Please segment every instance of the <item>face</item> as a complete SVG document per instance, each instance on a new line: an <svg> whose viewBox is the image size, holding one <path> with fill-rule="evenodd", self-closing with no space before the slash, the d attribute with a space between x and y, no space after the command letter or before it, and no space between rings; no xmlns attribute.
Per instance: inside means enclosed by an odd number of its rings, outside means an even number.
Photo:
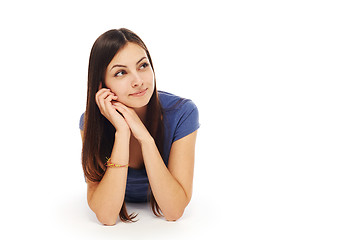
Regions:
<svg viewBox="0 0 360 240"><path fill-rule="evenodd" d="M148 58L147 57L145 50L138 45L133 43L127 43L114 57L106 69L105 80L105 85L119 98L116 100L132 108L140 108L147 105L154 91L154 73L152 69Z"/></svg>

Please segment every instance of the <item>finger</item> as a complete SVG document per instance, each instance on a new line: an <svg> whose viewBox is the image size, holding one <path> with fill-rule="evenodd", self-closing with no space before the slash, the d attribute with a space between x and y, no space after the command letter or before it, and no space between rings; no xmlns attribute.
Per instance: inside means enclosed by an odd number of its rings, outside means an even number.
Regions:
<svg viewBox="0 0 360 240"><path fill-rule="evenodd" d="M116 101L114 102L113 103L114 106L119 106L124 108L125 110L126 108L126 106L120 102Z"/></svg>
<svg viewBox="0 0 360 240"><path fill-rule="evenodd" d="M110 89L104 88L100 89L99 89L96 94L97 97L99 95L106 91L110 91Z"/></svg>
<svg viewBox="0 0 360 240"><path fill-rule="evenodd" d="M110 89L104 88L100 89L96 94L96 96L100 96L101 95L105 92L110 92Z"/></svg>
<svg viewBox="0 0 360 240"><path fill-rule="evenodd" d="M117 110L121 111L122 114L126 114L127 117L129 117L130 112L129 112L127 107L123 104L119 102L114 102L113 104L114 108L115 106Z"/></svg>
<svg viewBox="0 0 360 240"><path fill-rule="evenodd" d="M99 107L99 98L104 92L111 91L108 89L105 88L101 89L96 93L95 98L97 104Z"/></svg>
<svg viewBox="0 0 360 240"><path fill-rule="evenodd" d="M121 113L129 127L134 134L135 137L138 138L135 136L140 136L137 134L142 134L144 129L146 130L146 128L141 121L134 110L120 103L121 104L117 103L113 105L117 111Z"/></svg>
<svg viewBox="0 0 360 240"><path fill-rule="evenodd" d="M112 104L112 101L117 99L117 95L116 97L115 95L111 93L111 94L107 96L104 100L104 104L108 112L109 109L113 109L114 108Z"/></svg>
<svg viewBox="0 0 360 240"><path fill-rule="evenodd" d="M117 104L113 104L113 107L117 110L125 117L124 114L128 115L126 114L128 114L124 108L120 105L116 103Z"/></svg>
<svg viewBox="0 0 360 240"><path fill-rule="evenodd" d="M100 90L98 94L98 100L102 99L102 100L104 99L111 94L113 94L109 91L111 90L109 90L103 89L105 90Z"/></svg>
<svg viewBox="0 0 360 240"><path fill-rule="evenodd" d="M108 102L110 102L117 99L119 97L116 96L112 93L111 93L107 96L106 96L104 100Z"/></svg>
<svg viewBox="0 0 360 240"><path fill-rule="evenodd" d="M121 110L124 111L128 118L131 117L133 119L139 118L138 117L138 116L133 108L128 107L125 105L119 102L116 102L112 105L118 106L123 109Z"/></svg>
<svg viewBox="0 0 360 240"><path fill-rule="evenodd" d="M106 99L109 95L113 94L108 90L105 90L103 91L99 94L98 99L99 105L98 105L101 111L105 110L105 97Z"/></svg>

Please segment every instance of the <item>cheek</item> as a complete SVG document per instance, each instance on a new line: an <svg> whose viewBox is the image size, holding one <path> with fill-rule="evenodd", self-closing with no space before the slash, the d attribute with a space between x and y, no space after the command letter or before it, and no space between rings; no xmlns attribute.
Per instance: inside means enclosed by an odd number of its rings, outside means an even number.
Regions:
<svg viewBox="0 0 360 240"><path fill-rule="evenodd" d="M154 85L154 75L152 71L150 72L146 75L146 79L144 80L148 83L146 84L153 85Z"/></svg>
<svg viewBox="0 0 360 240"><path fill-rule="evenodd" d="M127 97L128 94L127 91L124 91L125 88L117 87L119 88L110 88L113 93L116 93L114 94L120 98L118 99L121 99Z"/></svg>
<svg viewBox="0 0 360 240"><path fill-rule="evenodd" d="M124 85L119 83L121 82L115 83L117 82L111 82L107 84L107 88L109 88L114 94L120 98L127 94L126 91L126 86L122 86Z"/></svg>

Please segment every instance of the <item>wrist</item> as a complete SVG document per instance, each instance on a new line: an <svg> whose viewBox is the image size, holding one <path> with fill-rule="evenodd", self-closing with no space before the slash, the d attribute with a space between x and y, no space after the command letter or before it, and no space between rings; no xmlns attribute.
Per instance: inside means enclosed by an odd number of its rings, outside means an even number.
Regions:
<svg viewBox="0 0 360 240"><path fill-rule="evenodd" d="M116 130L115 134L115 138L123 138L130 139L131 134L130 130L124 130L118 131L120 130Z"/></svg>
<svg viewBox="0 0 360 240"><path fill-rule="evenodd" d="M151 135L149 133L148 135L140 139L138 139L138 140L140 144L141 145L146 144L150 144L155 143L155 141Z"/></svg>
<svg viewBox="0 0 360 240"><path fill-rule="evenodd" d="M130 137L130 133L124 132L120 132L116 131L115 134L115 138L113 147L111 155L111 163L118 165L125 165L129 163L129 151Z"/></svg>

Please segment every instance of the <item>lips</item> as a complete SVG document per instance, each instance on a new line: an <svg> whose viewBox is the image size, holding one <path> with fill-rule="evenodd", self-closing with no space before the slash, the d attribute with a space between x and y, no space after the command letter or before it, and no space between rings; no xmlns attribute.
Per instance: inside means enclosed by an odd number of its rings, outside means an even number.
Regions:
<svg viewBox="0 0 360 240"><path fill-rule="evenodd" d="M147 88L145 89L144 89L138 92L130 94L130 96L136 96L134 97L138 96L142 96L145 95L146 91L147 93L148 88Z"/></svg>

